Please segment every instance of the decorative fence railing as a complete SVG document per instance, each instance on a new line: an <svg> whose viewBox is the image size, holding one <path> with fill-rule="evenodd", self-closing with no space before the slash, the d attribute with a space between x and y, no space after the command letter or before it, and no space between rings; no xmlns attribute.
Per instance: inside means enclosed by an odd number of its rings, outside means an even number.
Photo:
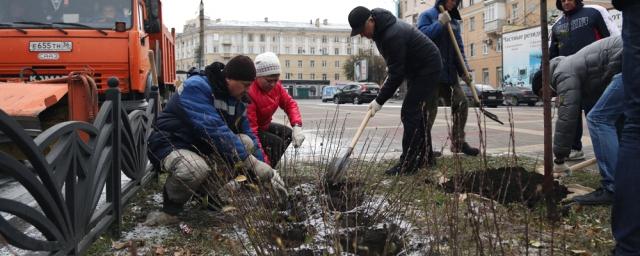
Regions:
<svg viewBox="0 0 640 256"><path fill-rule="evenodd" d="M158 112L158 97L157 88L153 87L146 111L138 110L128 113L122 108L120 91L116 80L112 80L106 92L105 99L93 123L70 121L57 124L41 133L34 139L28 136L18 123L0 109L0 131L15 144L28 161L21 161L4 152L0 152L0 173L13 179L20 184L35 202L30 203L0 195L0 234L5 241L12 246L35 253L61 255L78 255L83 253L97 237L112 227L115 232L119 232L122 206L155 174L147 165L147 140ZM128 178L123 180L122 173Z"/></svg>

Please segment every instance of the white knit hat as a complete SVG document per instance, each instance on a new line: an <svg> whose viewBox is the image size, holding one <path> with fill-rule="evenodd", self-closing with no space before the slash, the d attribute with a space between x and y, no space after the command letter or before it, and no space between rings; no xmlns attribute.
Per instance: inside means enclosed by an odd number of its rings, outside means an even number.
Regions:
<svg viewBox="0 0 640 256"><path fill-rule="evenodd" d="M266 52L256 56L255 60L256 74L257 77L263 76L267 76L281 73L281 68L279 60L277 56L272 52Z"/></svg>

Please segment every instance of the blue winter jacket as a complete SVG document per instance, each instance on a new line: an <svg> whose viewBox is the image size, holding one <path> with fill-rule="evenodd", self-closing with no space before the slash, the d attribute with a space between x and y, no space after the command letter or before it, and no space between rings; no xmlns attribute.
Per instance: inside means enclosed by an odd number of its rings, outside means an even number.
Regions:
<svg viewBox="0 0 640 256"><path fill-rule="evenodd" d="M455 49L451 41L449 33L446 27L441 24L438 20L439 11L438 6L444 4L445 0L437 0L435 6L421 13L418 19L418 29L433 41L439 49L443 64L443 68L440 77L440 83L453 84L458 81L458 77L463 75L464 71L458 63ZM464 48L461 36L461 29L459 21L460 17L457 11L457 7L449 13L452 19L450 23L454 32L458 46L459 46L465 62L465 68L469 69L464 51Z"/></svg>
<svg viewBox="0 0 640 256"><path fill-rule="evenodd" d="M176 149L188 149L205 156L213 154L221 156L230 164L246 159L250 153L246 151L244 145L236 134L242 133L248 135L254 141L254 148L258 149L256 137L250 128L246 113L246 104L222 93L215 94L221 90L212 90L212 87L221 85L210 83L206 76L194 75L187 79L169 101L157 120L155 129L152 133L149 140L149 157L156 166L172 151ZM260 150L255 150L254 154L261 162L263 158Z"/></svg>

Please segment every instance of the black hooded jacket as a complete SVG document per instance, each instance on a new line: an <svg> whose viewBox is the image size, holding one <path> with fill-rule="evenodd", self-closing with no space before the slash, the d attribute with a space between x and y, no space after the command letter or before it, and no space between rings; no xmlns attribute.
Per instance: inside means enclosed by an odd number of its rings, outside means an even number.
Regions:
<svg viewBox="0 0 640 256"><path fill-rule="evenodd" d="M609 37L611 34L601 13L596 9L584 6L581 0L576 0L577 5L575 9L568 12L564 12L562 6L561 1L557 0L556 7L565 13L553 26L552 30L550 50L550 58L561 56L568 56L574 54L584 47L600 39Z"/></svg>
<svg viewBox="0 0 640 256"><path fill-rule="evenodd" d="M378 50L385 60L388 68L388 75L375 101L382 105L390 98L391 98L404 79L411 79L423 75L428 74L430 70L436 69L440 70L442 65L439 51L435 44L421 32L411 25L399 20L388 11L377 7L370 12L375 22L375 27L373 38Z"/></svg>

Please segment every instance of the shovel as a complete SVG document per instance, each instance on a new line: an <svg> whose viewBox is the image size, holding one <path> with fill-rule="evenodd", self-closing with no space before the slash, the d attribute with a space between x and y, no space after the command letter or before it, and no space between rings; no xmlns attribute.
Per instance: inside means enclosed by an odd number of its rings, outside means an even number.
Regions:
<svg viewBox="0 0 640 256"><path fill-rule="evenodd" d="M327 171L325 175L325 181L329 184L334 185L344 180L344 172L347 167L349 163L349 159L358 140L372 115L371 109L369 109L365 116L356 133L352 139L350 144L346 152L342 157L332 160Z"/></svg>
<svg viewBox="0 0 640 256"><path fill-rule="evenodd" d="M467 79L464 79L466 84L468 85L473 96L474 100L482 113L488 118L501 124L501 125L505 124L499 120L498 116L485 110L482 105L477 94L475 87L471 83L471 81L467 81ZM464 77L468 78L470 77L467 70L464 66L464 60L458 45L453 31L449 22L446 26L449 33L449 35L454 46L459 64L461 65L464 72ZM446 12L442 5L439 5L440 12Z"/></svg>

